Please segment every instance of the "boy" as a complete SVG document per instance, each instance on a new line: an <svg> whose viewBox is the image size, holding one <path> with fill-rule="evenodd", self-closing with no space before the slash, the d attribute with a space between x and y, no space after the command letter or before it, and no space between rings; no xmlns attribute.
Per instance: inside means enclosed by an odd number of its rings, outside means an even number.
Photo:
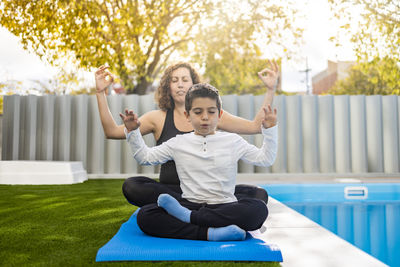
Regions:
<svg viewBox="0 0 400 267"><path fill-rule="evenodd" d="M153 165L162 163L172 159L175 161L182 191L182 196L173 197L167 194L161 194L158 199L158 203L143 206L139 211L137 221L142 231L150 235L162 237L218 241L237 240L245 240L246 232L259 229L267 217L268 213L267 207L263 201L251 198L244 198L237 200L234 193L237 169L237 161L241 159L249 163L261 166L269 166L274 162L277 148L276 108L273 112L271 107L264 108L265 116L262 131L264 138L263 145L260 149L248 143L240 136L232 133L216 132L216 126L222 115L221 102L217 89L208 84L196 84L191 87L185 96L185 115L194 128L194 133L179 135L156 147L148 148L144 143L139 130L140 123L136 114L131 111L125 110L125 114L119 114L125 123L127 140L131 148L135 159L142 165Z"/></svg>

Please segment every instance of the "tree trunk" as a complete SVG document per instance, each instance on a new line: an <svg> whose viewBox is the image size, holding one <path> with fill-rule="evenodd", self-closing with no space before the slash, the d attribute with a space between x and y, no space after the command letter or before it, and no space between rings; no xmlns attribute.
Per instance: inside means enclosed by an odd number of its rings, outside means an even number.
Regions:
<svg viewBox="0 0 400 267"><path fill-rule="evenodd" d="M128 94L135 94L142 95L146 94L147 88L152 84L145 78L147 77L141 77L139 83L134 87L133 91L128 91Z"/></svg>

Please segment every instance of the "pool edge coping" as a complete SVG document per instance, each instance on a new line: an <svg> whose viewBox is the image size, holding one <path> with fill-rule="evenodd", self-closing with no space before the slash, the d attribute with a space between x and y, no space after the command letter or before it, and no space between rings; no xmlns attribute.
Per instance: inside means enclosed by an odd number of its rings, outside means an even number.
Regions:
<svg viewBox="0 0 400 267"><path fill-rule="evenodd" d="M282 266L286 267L297 266L369 266L379 267L387 265L343 239L301 214L285 205L277 200L271 197L268 204L270 214L265 224L267 231L263 234L263 239L278 246L281 250L283 258ZM334 257L332 251L335 251Z"/></svg>

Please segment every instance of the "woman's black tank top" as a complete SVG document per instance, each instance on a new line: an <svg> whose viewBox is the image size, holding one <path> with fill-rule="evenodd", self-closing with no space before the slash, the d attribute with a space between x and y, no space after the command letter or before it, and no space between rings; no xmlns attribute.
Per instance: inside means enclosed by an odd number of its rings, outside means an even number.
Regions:
<svg viewBox="0 0 400 267"><path fill-rule="evenodd" d="M174 137L179 134L184 134L189 132L184 132L180 131L175 127L174 118L174 109L168 109L167 111L165 120L162 132L160 137L155 144L159 145L168 140ZM171 160L161 165L160 172L160 178L159 176L160 183L169 184L179 185L180 184L176 168L175 162Z"/></svg>

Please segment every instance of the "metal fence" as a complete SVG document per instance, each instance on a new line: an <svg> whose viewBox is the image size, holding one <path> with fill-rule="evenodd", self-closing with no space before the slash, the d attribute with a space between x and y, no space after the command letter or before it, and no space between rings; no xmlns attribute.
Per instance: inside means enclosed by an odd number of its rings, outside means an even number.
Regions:
<svg viewBox="0 0 400 267"><path fill-rule="evenodd" d="M278 110L279 130L279 146L277 159L271 168L255 167L239 161L239 173L352 173L400 173L400 122L400 96L366 96L362 95L350 96L297 96L275 96L274 103ZM82 161L89 174L156 173L159 167L137 165L131 155L125 140L109 140L105 139L98 112L96 97L87 95L71 96L4 96L4 109L2 135L2 160L35 160ZM121 96L108 96L110 109L116 121L122 123L118 115L125 107L133 108L139 115L156 108L153 95L135 95ZM263 96L243 95L228 95L222 97L223 108L231 113L251 120L262 105ZM262 135L243 136L249 142L259 146L262 142ZM153 136L147 135L144 140L151 147L155 144Z"/></svg>

